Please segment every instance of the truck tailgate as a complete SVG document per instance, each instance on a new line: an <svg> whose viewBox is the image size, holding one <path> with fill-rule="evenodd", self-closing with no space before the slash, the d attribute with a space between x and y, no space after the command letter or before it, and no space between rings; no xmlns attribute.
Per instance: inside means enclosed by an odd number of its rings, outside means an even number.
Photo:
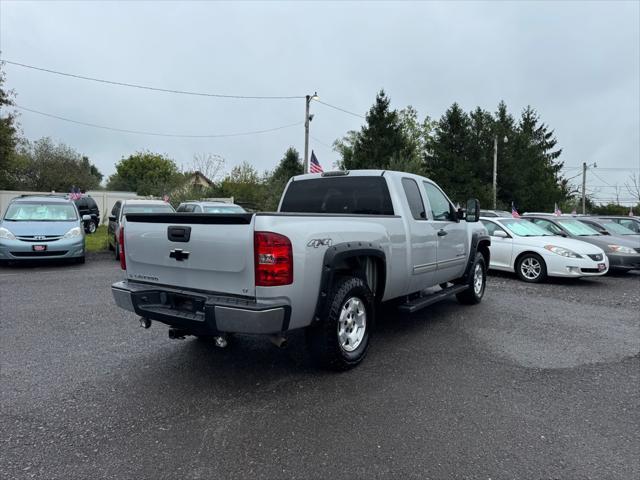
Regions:
<svg viewBox="0 0 640 480"><path fill-rule="evenodd" d="M255 293L253 246L254 218L252 214L193 214L175 213L171 214L127 214L124 226L124 237L127 278L134 280L164 285L178 286L182 288L254 297Z"/></svg>

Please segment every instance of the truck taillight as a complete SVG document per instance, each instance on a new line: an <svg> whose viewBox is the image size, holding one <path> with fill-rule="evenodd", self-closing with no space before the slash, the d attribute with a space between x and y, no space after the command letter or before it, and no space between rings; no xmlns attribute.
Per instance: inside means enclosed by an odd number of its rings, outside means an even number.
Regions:
<svg viewBox="0 0 640 480"><path fill-rule="evenodd" d="M119 255L120 265L122 270L126 270L125 250L124 237L124 226L121 226L119 232L119 236L118 240L119 246Z"/></svg>
<svg viewBox="0 0 640 480"><path fill-rule="evenodd" d="M276 233L268 232L254 232L254 239L255 271L255 286L274 286L287 285L293 283L293 259L291 242L287 237Z"/></svg>

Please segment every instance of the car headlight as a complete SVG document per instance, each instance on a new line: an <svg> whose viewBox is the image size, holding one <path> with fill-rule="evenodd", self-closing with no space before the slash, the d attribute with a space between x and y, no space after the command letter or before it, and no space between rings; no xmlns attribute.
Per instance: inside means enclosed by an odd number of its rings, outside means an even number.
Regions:
<svg viewBox="0 0 640 480"><path fill-rule="evenodd" d="M0 227L0 237L1 239L14 240L16 239L15 235L7 229L2 227Z"/></svg>
<svg viewBox="0 0 640 480"><path fill-rule="evenodd" d="M82 234L80 227L75 227L71 229L62 237L65 239L81 236Z"/></svg>
<svg viewBox="0 0 640 480"><path fill-rule="evenodd" d="M553 253L569 258L582 258L582 256L568 249L566 249L562 247L551 245L545 245L544 248Z"/></svg>
<svg viewBox="0 0 640 480"><path fill-rule="evenodd" d="M634 249L629 247L617 245L608 245L612 252L625 254L636 255L638 254Z"/></svg>

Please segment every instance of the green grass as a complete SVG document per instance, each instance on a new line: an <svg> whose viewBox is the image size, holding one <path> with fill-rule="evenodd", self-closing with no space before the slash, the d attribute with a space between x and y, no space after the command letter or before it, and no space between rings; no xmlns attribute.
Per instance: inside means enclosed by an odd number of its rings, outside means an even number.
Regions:
<svg viewBox="0 0 640 480"><path fill-rule="evenodd" d="M85 239L85 244L86 252L96 252L105 251L108 249L108 245L107 226L103 225L100 225L94 234L86 234Z"/></svg>

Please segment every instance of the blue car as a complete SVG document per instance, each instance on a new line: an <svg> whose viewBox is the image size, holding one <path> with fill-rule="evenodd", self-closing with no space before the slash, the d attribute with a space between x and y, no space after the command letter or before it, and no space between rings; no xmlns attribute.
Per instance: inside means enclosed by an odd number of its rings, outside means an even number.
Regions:
<svg viewBox="0 0 640 480"><path fill-rule="evenodd" d="M85 249L84 222L92 220L89 215L81 217L75 204L70 200L63 197L49 196L23 196L14 199L10 202L0 222L0 264L30 260L70 259L78 263L85 263Z"/></svg>

